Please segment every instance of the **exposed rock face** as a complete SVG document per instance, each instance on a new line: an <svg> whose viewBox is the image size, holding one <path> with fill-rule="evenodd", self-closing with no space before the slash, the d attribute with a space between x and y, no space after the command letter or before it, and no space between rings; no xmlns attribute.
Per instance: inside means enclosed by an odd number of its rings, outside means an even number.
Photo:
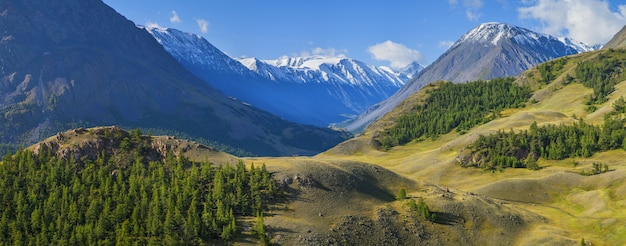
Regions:
<svg viewBox="0 0 626 246"><path fill-rule="evenodd" d="M72 160L82 165L85 160L95 160L104 153L105 155L110 156L122 153L121 146L121 141L132 137L130 133L116 126L110 127L80 128L58 133L51 137L30 147L34 154L51 153L63 160ZM172 154L177 158L182 155L195 161L211 161L236 163L236 158L209 147L196 143L170 136L141 136L140 138L149 143L149 148L143 148L142 157L150 161L154 161L164 159L168 154ZM193 153L197 153L200 158L194 159ZM132 161L133 156L128 156Z"/></svg>
<svg viewBox="0 0 626 246"><path fill-rule="evenodd" d="M61 132L50 138L33 146L32 149L35 154L52 153L62 160L69 160L74 159L75 162L83 164L83 159L95 160L103 151L107 154L112 154L116 143L104 138L105 135L119 135L127 137L129 133L117 127L109 127L105 128L95 128L91 130L80 128L61 133Z"/></svg>

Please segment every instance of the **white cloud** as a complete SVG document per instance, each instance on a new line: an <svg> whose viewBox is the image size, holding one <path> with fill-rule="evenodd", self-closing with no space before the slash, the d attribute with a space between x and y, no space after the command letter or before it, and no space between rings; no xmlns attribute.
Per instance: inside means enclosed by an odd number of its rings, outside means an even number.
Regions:
<svg viewBox="0 0 626 246"><path fill-rule="evenodd" d="M531 6L518 8L519 18L538 20L541 24L541 31L550 34L560 36L564 36L593 45L605 43L626 24L626 5L619 5L616 12L611 11L608 1L600 0L536 0L524 2Z"/></svg>
<svg viewBox="0 0 626 246"><path fill-rule="evenodd" d="M152 22L146 22L145 27L149 28L150 29L154 28L157 29L162 29L161 25L160 27L158 23Z"/></svg>
<svg viewBox="0 0 626 246"><path fill-rule="evenodd" d="M172 11L172 15L169 20L170 20L171 23L181 23L182 21L176 11Z"/></svg>
<svg viewBox="0 0 626 246"><path fill-rule="evenodd" d="M453 6L457 6L457 5L461 4L464 9L465 7L465 11L467 18L471 21L477 21L482 15L483 14L479 11L483 6L483 1L481 0L464 0L460 3L459 4L459 0L448 0L449 4Z"/></svg>
<svg viewBox="0 0 626 246"><path fill-rule="evenodd" d="M317 55L329 57L335 57L344 58L347 56L343 53L347 53L347 50L343 49L344 50L338 50L334 48L326 48L316 47L308 51L302 51L299 55L299 56L305 57L313 55Z"/></svg>
<svg viewBox="0 0 626 246"><path fill-rule="evenodd" d="M196 19L196 21L201 32L203 33L207 33L208 31L209 26L209 22L204 19Z"/></svg>
<svg viewBox="0 0 626 246"><path fill-rule="evenodd" d="M439 41L438 46L440 48L447 49L451 47L454 43L454 41L444 40L446 41Z"/></svg>
<svg viewBox="0 0 626 246"><path fill-rule="evenodd" d="M341 54L337 54L338 52L342 52L347 53L347 50L341 50L339 51L334 48L328 48L324 49L324 48L317 47L313 49L312 50L312 54L315 55L319 55L328 56L332 57L339 56L345 57L345 55L340 53Z"/></svg>
<svg viewBox="0 0 626 246"><path fill-rule="evenodd" d="M371 54L374 59L382 61L389 61L391 67L396 68L401 68L413 62L423 63L424 59L423 55L419 51L411 49L402 44L391 42L393 41L388 40L388 41L370 46L367 51Z"/></svg>
<svg viewBox="0 0 626 246"><path fill-rule="evenodd" d="M470 21L476 21L481 17L482 13L475 11L473 11L469 9L466 10L466 15Z"/></svg>

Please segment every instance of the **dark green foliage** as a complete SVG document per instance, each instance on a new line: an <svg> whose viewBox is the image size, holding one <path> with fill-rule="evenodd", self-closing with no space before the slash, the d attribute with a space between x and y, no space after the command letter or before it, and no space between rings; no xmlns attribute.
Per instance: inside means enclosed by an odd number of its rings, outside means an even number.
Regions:
<svg viewBox="0 0 626 246"><path fill-rule="evenodd" d="M528 131L515 132L511 130L510 132L500 131L488 136L480 136L470 147L471 151L470 155L479 157L480 161L472 163L461 163L465 166L473 166L488 169L498 169L512 167L525 167L531 169L539 169L535 161L539 157L550 160L559 160L571 157L589 157L599 151L603 151L623 148L625 144L626 132L624 126L625 120L607 116L602 127L587 124L580 120L576 124L568 125L547 125L539 128L534 122Z"/></svg>
<svg viewBox="0 0 626 246"><path fill-rule="evenodd" d="M408 205L411 212L412 212L419 217L423 219L431 221L435 221L436 218L434 213L431 212L428 206L424 201L423 198L420 197L417 203L413 198L408 201Z"/></svg>
<svg viewBox="0 0 626 246"><path fill-rule="evenodd" d="M255 232L259 238L260 244L263 245L270 245L269 239L266 234L266 227L264 223L264 219L262 214L260 213L258 214L257 215L255 225Z"/></svg>
<svg viewBox="0 0 626 246"><path fill-rule="evenodd" d="M406 197L406 192L404 188L401 188L398 193L397 198L397 200L404 200L408 197Z"/></svg>
<svg viewBox="0 0 626 246"><path fill-rule="evenodd" d="M610 50L603 53L599 54L597 58L579 63L576 67L575 72L576 79L585 86L593 89L593 94L589 96L588 105L598 104L606 102L607 98L607 95L614 91L614 86L625 79L626 77L623 71L626 69L626 51L622 49L618 50Z"/></svg>
<svg viewBox="0 0 626 246"><path fill-rule="evenodd" d="M547 84L551 82L555 79L569 59L570 58L564 57L562 58L556 59L546 62L543 63L537 66L537 68L540 74L541 80L540 82L543 83Z"/></svg>
<svg viewBox="0 0 626 246"><path fill-rule="evenodd" d="M435 89L431 91L424 105L418 105L416 113L400 116L395 125L384 132L380 138L383 149L387 149L393 146L407 143L415 139L436 138L441 134L445 134L456 128L458 132L463 133L474 126L485 123L498 117L501 109L523 107L530 96L530 89L526 87L520 87L513 83L513 78L506 78L487 81L477 81L464 84L442 83Z"/></svg>
<svg viewBox="0 0 626 246"><path fill-rule="evenodd" d="M578 173L581 175L586 176L590 176L608 172L610 170L608 166L608 165L600 163L595 162L593 163L592 164L592 170L583 170Z"/></svg>
<svg viewBox="0 0 626 246"><path fill-rule="evenodd" d="M196 163L170 153L163 159L146 158L150 155L150 138L141 135L140 131L136 130L127 135L108 136L108 141L120 143L115 155L100 154L96 160L81 159L82 164L73 160L62 160L48 153L34 154L27 150L19 150L13 155L5 155L0 164L0 244L15 245L92 245L96 244L115 245L150 244L199 245L218 240L230 240L238 234L238 216L251 216L262 213L268 201L278 194L274 181L264 167L247 169L241 162L236 165L215 166L209 163Z"/></svg>

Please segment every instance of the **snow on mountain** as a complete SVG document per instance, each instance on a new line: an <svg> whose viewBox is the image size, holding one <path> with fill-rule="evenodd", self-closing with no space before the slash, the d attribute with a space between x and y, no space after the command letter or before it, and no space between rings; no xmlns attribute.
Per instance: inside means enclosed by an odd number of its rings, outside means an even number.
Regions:
<svg viewBox="0 0 626 246"><path fill-rule="evenodd" d="M243 75L248 73L248 69L228 56L208 42L202 37L198 35L180 31L176 29L151 26L139 26L150 33L165 49L169 53L178 60L193 66L201 67L205 66L214 68L215 70L233 72Z"/></svg>
<svg viewBox="0 0 626 246"><path fill-rule="evenodd" d="M324 126L343 121L364 112L368 107L387 98L395 92L418 71L423 67L415 63L397 71L386 67L378 67L341 56L333 57L318 56L298 57L282 57L275 60L261 60L254 58L239 58L235 60L222 52L201 36L182 32L174 29L153 27L144 27L170 54L191 72L204 80L212 86L226 94L287 119L300 123Z"/></svg>
<svg viewBox="0 0 626 246"><path fill-rule="evenodd" d="M400 88L414 73L413 71L423 68L419 64L415 63L410 65L406 72L400 70L396 71L386 67L378 67L341 56L334 57L318 56L298 57L282 57L275 60L259 60L255 58L237 58L240 62L251 70L271 80L287 82L306 83L333 83L342 84L361 85L372 87L390 86Z"/></svg>
<svg viewBox="0 0 626 246"><path fill-rule="evenodd" d="M434 81L443 80L459 83L481 79L485 80L500 77L514 76L540 63L556 58L592 50L596 48L567 38L561 38L539 33L523 28L506 24L490 22L482 24L469 31L455 42L452 46L433 63L419 72L392 96L373 106L354 120L349 122L344 122L343 126L351 132L360 132L369 124L391 110L399 103L412 94L418 91L425 85Z"/></svg>
<svg viewBox="0 0 626 246"><path fill-rule="evenodd" d="M527 29L502 23L492 22L484 23L473 29L464 35L456 42L451 47L451 49L462 44L466 44L477 43L485 45L489 43L496 47L500 42L508 40L513 40L521 45L534 46L544 46L551 42L557 42L563 45L564 47L576 50L577 53L595 50L595 48L586 44L564 37L555 37L550 35L538 33Z"/></svg>

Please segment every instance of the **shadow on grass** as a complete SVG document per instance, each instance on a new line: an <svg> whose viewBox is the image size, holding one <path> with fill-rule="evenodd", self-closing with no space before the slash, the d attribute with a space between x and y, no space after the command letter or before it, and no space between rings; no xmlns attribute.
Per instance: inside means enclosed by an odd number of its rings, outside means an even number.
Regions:
<svg viewBox="0 0 626 246"><path fill-rule="evenodd" d="M465 221L462 217L454 215L450 213L442 212L432 212L435 214L436 218L434 222L435 223L445 225L454 225L461 224Z"/></svg>

